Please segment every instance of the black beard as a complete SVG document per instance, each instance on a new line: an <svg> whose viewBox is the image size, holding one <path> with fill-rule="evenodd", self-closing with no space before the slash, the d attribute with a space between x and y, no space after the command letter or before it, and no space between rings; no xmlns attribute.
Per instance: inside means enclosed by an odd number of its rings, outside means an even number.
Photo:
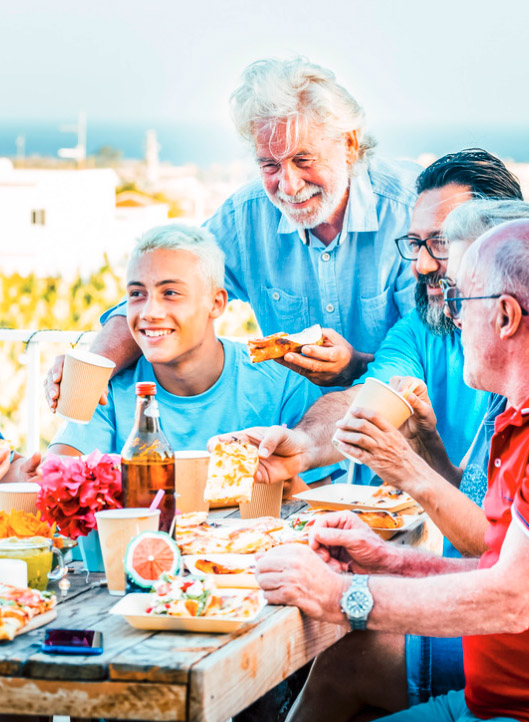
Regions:
<svg viewBox="0 0 529 722"><path fill-rule="evenodd" d="M444 336L452 334L455 328L453 321L444 314L444 303L431 302L427 292L427 286L437 287L440 279L444 277L438 273L425 274L427 275L419 274L418 277L415 292L416 309L421 320L431 333L438 336Z"/></svg>

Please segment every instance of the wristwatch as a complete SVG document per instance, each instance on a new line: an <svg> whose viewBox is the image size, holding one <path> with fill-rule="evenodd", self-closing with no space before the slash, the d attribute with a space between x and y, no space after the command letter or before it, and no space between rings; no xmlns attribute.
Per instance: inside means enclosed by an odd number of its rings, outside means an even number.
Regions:
<svg viewBox="0 0 529 722"><path fill-rule="evenodd" d="M342 612L346 615L350 624L351 630L362 630L366 629L368 617L374 605L374 601L368 585L369 575L355 574L352 578L351 584L342 596L340 604Z"/></svg>

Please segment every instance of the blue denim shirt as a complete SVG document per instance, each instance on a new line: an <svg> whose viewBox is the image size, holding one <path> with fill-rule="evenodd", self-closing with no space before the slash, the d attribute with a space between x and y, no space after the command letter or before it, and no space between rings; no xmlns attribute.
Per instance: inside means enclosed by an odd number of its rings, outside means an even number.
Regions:
<svg viewBox="0 0 529 722"><path fill-rule="evenodd" d="M407 232L416 195L414 182L420 167L408 161L390 162L376 158L357 167L351 182L349 198L342 232L328 247L309 233L302 232L268 200L260 180L250 183L232 195L206 223L226 255L226 286L230 299L236 298L249 302L265 335L281 331L292 333L316 323L333 328L360 351L373 353L396 321L414 306L414 281L409 262L401 261L393 239ZM124 304L103 315L101 319L103 323L114 313L126 313Z"/></svg>

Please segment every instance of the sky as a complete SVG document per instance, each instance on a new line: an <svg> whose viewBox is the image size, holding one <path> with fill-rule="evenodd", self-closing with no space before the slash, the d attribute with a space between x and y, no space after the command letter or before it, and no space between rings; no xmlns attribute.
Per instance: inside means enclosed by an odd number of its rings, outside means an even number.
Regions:
<svg viewBox="0 0 529 722"><path fill-rule="evenodd" d="M529 95L527 88L529 33L529 2L525 0L373 0L170 0L95 0L83 3L70 0L0 0L0 124L31 119L71 122L82 108L91 122L142 123L147 126L160 122L191 125L196 128L217 127L230 132L228 98L246 64L266 56L289 57L301 54L335 71L337 78L365 107L369 127L382 134L405 132L418 127L437 133L465 127L470 138L477 128L517 127L522 141L529 126Z"/></svg>

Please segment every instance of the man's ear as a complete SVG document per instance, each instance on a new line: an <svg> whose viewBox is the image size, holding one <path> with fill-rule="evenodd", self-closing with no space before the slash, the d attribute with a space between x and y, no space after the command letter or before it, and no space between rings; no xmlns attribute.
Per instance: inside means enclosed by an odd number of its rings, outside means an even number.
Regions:
<svg viewBox="0 0 529 722"><path fill-rule="evenodd" d="M220 317L224 312L226 308L228 301L227 291L223 288L215 290L212 301L212 306L210 316L215 319Z"/></svg>
<svg viewBox="0 0 529 722"><path fill-rule="evenodd" d="M345 134L346 150L346 160L348 164L352 166L358 159L358 151L359 147L358 132L356 129Z"/></svg>
<svg viewBox="0 0 529 722"><path fill-rule="evenodd" d="M503 295L499 298L498 305L498 314L496 320L496 329L500 339L508 339L515 335L519 327L522 317L521 307L516 299L509 295Z"/></svg>

